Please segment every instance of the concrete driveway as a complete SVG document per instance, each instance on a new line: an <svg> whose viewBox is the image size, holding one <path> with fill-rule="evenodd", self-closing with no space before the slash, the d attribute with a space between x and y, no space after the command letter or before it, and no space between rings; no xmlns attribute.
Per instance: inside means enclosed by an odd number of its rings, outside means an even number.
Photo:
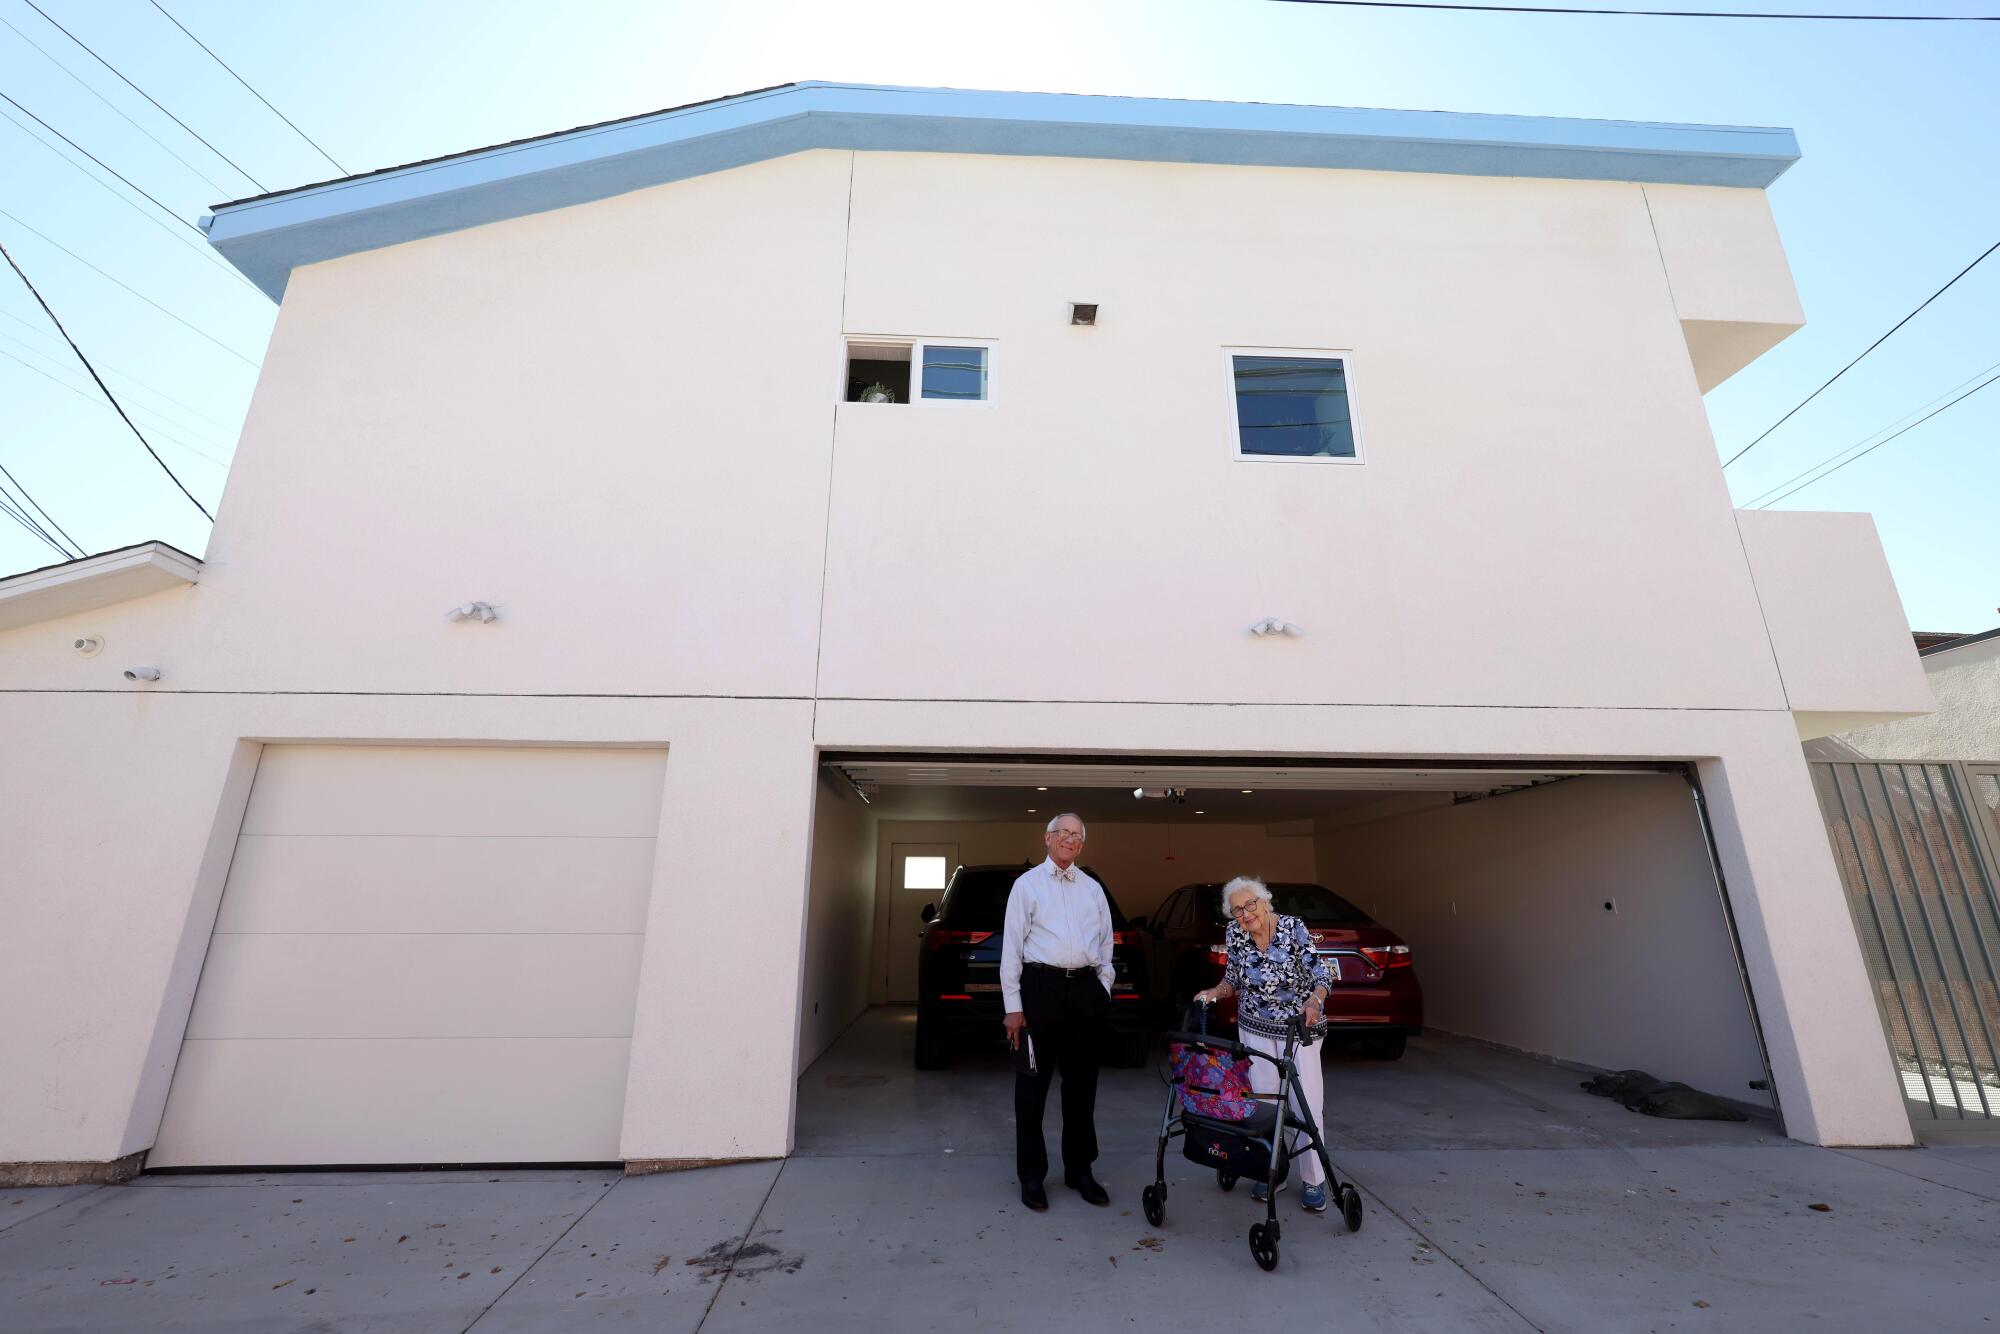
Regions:
<svg viewBox="0 0 2000 1334"><path fill-rule="evenodd" d="M870 1013L801 1079L797 1151L791 1159L634 1179L609 1170L172 1176L116 1187L0 1192L0 1330L31 1331L707 1331L1041 1330L1060 1320L1082 1329L1204 1330L1307 1319L1345 1330L1847 1330L1991 1328L2000 1305L2000 1147L1864 1152L1814 1150L1775 1139L1768 1125L1652 1121L1580 1092L1570 1072L1445 1038L1424 1039L1398 1064L1329 1057L1330 1125L1339 1165L1364 1187L1369 1218L1357 1235L1281 1196L1286 1229L1277 1272L1256 1269L1244 1237L1257 1212L1244 1188L1223 1195L1210 1174L1170 1157L1168 1218L1154 1230L1137 1208L1164 1093L1153 1071L1106 1071L1098 1115L1111 1208L1095 1210L1058 1187L1047 1215L1028 1214L1015 1199L1007 1067L1000 1053L977 1053L942 1075L911 1071L909 1012Z"/></svg>

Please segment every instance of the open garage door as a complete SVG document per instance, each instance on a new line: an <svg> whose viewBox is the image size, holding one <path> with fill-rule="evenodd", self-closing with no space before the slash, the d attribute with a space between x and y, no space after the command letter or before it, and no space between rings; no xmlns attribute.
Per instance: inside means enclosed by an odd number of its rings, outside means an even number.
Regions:
<svg viewBox="0 0 2000 1334"><path fill-rule="evenodd" d="M823 756L828 785L867 820L876 854L876 909L870 997L878 1006L910 1001L895 988L926 941L893 907L908 896L893 849L951 846L955 865L1002 875L1042 858L1042 826L1060 811L1080 813L1090 830L1083 861L1107 885L1145 958L1132 973L1157 1023L1168 1011L1216 886L1238 873L1296 886L1321 886L1408 945L1410 966L1422 983L1423 1031L1589 1068L1645 1070L1773 1113L1762 1043L1698 802L1683 762L1248 759L832 754ZM975 1005L983 977L916 1005ZM915 1016L906 1016L905 1043L916 1040ZM1376 980L1364 957L1355 975Z"/></svg>
<svg viewBox="0 0 2000 1334"><path fill-rule="evenodd" d="M272 745L262 753L149 1168L175 1166L573 1162L617 1159L631 1031L664 778L664 751Z"/></svg>

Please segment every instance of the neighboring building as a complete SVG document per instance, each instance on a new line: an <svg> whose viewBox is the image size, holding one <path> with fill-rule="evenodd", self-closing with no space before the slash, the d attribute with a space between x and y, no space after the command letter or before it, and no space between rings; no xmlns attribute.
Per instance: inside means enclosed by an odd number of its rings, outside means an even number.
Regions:
<svg viewBox="0 0 2000 1334"><path fill-rule="evenodd" d="M1928 646L1919 641L1918 657L1937 703L1934 712L1811 740L1805 746L1809 758L1825 760L1934 761L2000 764L2000 627L1978 634L1939 638Z"/></svg>
<svg viewBox="0 0 2000 1334"><path fill-rule="evenodd" d="M0 582L0 841L9 851L0 896L0 1161L88 1166L607 1160L646 1165L787 1153L797 1075L870 1000L899 1000L935 865L1037 849L1047 801L1087 806L1105 856L1139 840L1132 790L1187 789L1186 878L1279 863L1359 891L1422 953L1432 1024L1583 1064L1644 1066L1748 1100L1768 1070L1788 1133L1829 1144L1907 1143L1912 1136L1798 743L1931 707L1867 516L1732 511L1700 397L1803 322L1764 190L1798 154L1787 130L797 84L219 206L209 240L282 306L205 558L150 545ZM1150 851L1110 879L1141 913L1166 893Z"/></svg>

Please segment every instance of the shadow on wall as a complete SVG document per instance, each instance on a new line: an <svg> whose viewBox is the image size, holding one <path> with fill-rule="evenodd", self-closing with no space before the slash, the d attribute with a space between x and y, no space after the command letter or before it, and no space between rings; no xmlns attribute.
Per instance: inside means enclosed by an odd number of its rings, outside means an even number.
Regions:
<svg viewBox="0 0 2000 1334"><path fill-rule="evenodd" d="M1489 800L1431 807L1322 833L1317 840L1322 881L1370 910L1412 945L1431 1027L1605 1069L1640 1067L1732 1099L1769 1104L1749 1083L1765 1076L1692 800L1678 776L1578 778Z"/></svg>

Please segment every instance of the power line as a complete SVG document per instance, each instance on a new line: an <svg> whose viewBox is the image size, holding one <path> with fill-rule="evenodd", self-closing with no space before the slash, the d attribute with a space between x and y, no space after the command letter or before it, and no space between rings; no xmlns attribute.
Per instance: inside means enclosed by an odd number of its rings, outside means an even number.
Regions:
<svg viewBox="0 0 2000 1334"><path fill-rule="evenodd" d="M0 119L4 119L59 160L148 222L174 238L178 242L216 264L219 269L250 290L261 292L210 248L202 243L191 241L183 234L168 227L157 217L92 173L81 164L44 139L4 109L0 109Z"/></svg>
<svg viewBox="0 0 2000 1334"><path fill-rule="evenodd" d="M1997 241L1956 275L1879 337L1838 372L1758 436L1720 465L1725 468L1737 461L1845 374L1986 258L2000 248L2000 241Z"/></svg>
<svg viewBox="0 0 2000 1334"><path fill-rule="evenodd" d="M188 441L174 434L171 428L186 429L169 420L163 427L160 415L142 408L134 408L138 415L148 415L155 437L172 443L194 457L226 470L230 466L229 461L207 453ZM90 393L58 375L28 361L12 352L0 347L0 357L11 361L99 408L109 408L102 397Z"/></svg>
<svg viewBox="0 0 2000 1334"><path fill-rule="evenodd" d="M4 475L23 499L64 539L79 557L84 554L84 548L69 534L60 525L4 465L0 463L0 473Z"/></svg>
<svg viewBox="0 0 2000 1334"><path fill-rule="evenodd" d="M201 232L193 223L184 218L101 160L3 91L0 91L0 99L10 104L64 142L153 204L169 217L199 236Z"/></svg>
<svg viewBox="0 0 2000 1334"><path fill-rule="evenodd" d="M160 457L129 417L81 350L70 337L53 311L4 246L0 244L0 258L4 258L31 293L89 373L100 389L152 458L196 508L213 524L213 516L187 488Z"/></svg>
<svg viewBox="0 0 2000 1334"><path fill-rule="evenodd" d="M74 553L63 547L52 537L12 504L2 491L0 493L0 512L11 518L32 535L49 546L67 561L76 558Z"/></svg>
<svg viewBox="0 0 2000 1334"><path fill-rule="evenodd" d="M106 364L104 369L151 395L178 407L212 426L227 432L236 429L228 423L212 417L120 367ZM0 317L12 321L43 341L60 344L60 340L8 311L0 310ZM188 423L184 428L198 433L203 429ZM24 347L29 346L10 335L2 335ZM211 443L221 444L211 439Z"/></svg>
<svg viewBox="0 0 2000 1334"><path fill-rule="evenodd" d="M135 83L43 10L32 0L21 0L71 41L140 95L256 186L260 191L267 190L266 186Z"/></svg>
<svg viewBox="0 0 2000 1334"><path fill-rule="evenodd" d="M1844 449L1822 459L1745 499L1738 504L1738 508L1753 508L1828 464L1850 453L1861 449L1989 373L2000 370L2000 361L1976 372L1924 403L1902 414L1860 438Z"/></svg>
<svg viewBox="0 0 2000 1334"><path fill-rule="evenodd" d="M1276 0L1276 2L1334 7L1511 14L1769 20L1879 22L2000 22L2000 15L1835 14L1746 11L1693 11L1419 2L1415 0Z"/></svg>
<svg viewBox="0 0 2000 1334"><path fill-rule="evenodd" d="M61 62L9 20L0 16L0 24L5 26L78 85L137 130L216 191L227 195L228 188L216 183L143 126Z"/></svg>
<svg viewBox="0 0 2000 1334"><path fill-rule="evenodd" d="M1814 477L1755 507L1763 510L1820 481L1920 425L1981 390L2000 380L2000 373L1996 373L1972 388L1967 390L1873 445Z"/></svg>
<svg viewBox="0 0 2000 1334"><path fill-rule="evenodd" d="M156 0L150 0L153 6L247 90L282 120L344 176L352 173L334 159L316 142L265 98L212 50L182 24Z"/></svg>
<svg viewBox="0 0 2000 1334"><path fill-rule="evenodd" d="M4 209L0 209L0 217L4 217L148 304L229 354L255 369L261 369L261 363L250 359L213 336L97 266Z"/></svg>

